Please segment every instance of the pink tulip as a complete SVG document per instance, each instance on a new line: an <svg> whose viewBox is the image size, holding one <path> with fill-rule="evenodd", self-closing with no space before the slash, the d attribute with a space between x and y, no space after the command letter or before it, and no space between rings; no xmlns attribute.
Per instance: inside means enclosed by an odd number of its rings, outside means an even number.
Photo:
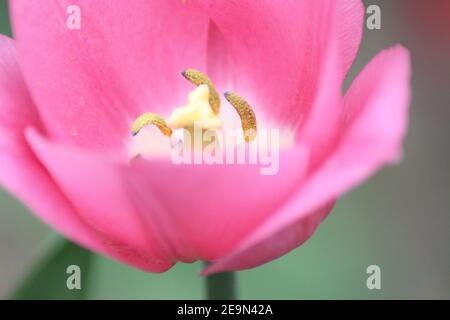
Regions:
<svg viewBox="0 0 450 320"><path fill-rule="evenodd" d="M0 183L24 203L44 221L68 238L83 246L149 272L165 272L177 262L210 261L203 274L254 267L280 257L305 242L331 210L337 198L362 182L384 165L398 160L401 154L401 143L406 130L410 72L409 53L399 45L382 51L366 66L343 97L341 93L343 80L356 55L362 37L364 10L361 1L186 0L74 1L81 9L80 29L68 29L66 25L68 1L37 1L15 0L11 3L14 40L0 36ZM260 127L271 126L292 132L296 136L289 147L280 151L279 174L263 176L256 165L174 165L168 157L151 156L130 161L127 157L131 124L140 114L150 111L165 116L184 103L193 86L179 75L186 68L195 68L207 74L220 92L231 90L243 95L252 105Z"/></svg>

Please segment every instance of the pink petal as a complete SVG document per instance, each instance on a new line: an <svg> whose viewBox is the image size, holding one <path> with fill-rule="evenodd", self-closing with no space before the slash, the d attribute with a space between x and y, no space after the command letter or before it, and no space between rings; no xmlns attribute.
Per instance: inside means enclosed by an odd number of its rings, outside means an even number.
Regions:
<svg viewBox="0 0 450 320"><path fill-rule="evenodd" d="M341 90L343 77L347 72L353 62L361 41L364 10L362 2L350 0L336 1L338 14L329 18L335 18L334 23L330 20L330 29L327 33L329 37L327 50L322 57L323 61L319 70L317 70L318 78L317 93L310 111L304 121L304 126L299 130L298 139L310 147L310 169L313 169L320 165L323 159L336 144L338 136L339 126L339 120L342 114L342 105Z"/></svg>
<svg viewBox="0 0 450 320"><path fill-rule="evenodd" d="M127 195L122 179L120 166L104 157L90 152L83 151L72 146L58 144L48 141L33 130L29 130L26 135L34 151L74 207L82 221L92 229L92 233L101 239L103 247L100 251L124 262L145 270L153 272L160 272L165 271L173 265L175 261L169 257L161 247L153 232L157 228L150 229L144 228L141 217L137 215Z"/></svg>
<svg viewBox="0 0 450 320"><path fill-rule="evenodd" d="M372 60L361 73L355 81L345 97L345 108L348 112L342 127L342 136L339 146L320 168L313 173L305 183L305 187L293 195L285 205L236 248L232 254L218 261L207 269L207 273L233 270L254 265L250 260L243 266L239 259L253 251L262 242L299 221L308 217L312 211L333 200L363 181L381 167L398 159L402 141L406 128L410 91L410 66L409 55L406 49L399 46L383 51Z"/></svg>
<svg viewBox="0 0 450 320"><path fill-rule="evenodd" d="M297 129L297 142L307 145L310 152L310 170L317 168L321 162L329 153L332 148L336 145L339 131L339 127L342 110L341 83L342 85L342 67L339 58L339 50L337 38L334 31L330 31L330 41L329 48L323 56L324 61L318 71L317 95L314 99L311 109L305 117L304 124L301 128Z"/></svg>
<svg viewBox="0 0 450 320"><path fill-rule="evenodd" d="M281 205L301 182L307 166L308 157L303 147L280 153L279 172L271 176L261 175L259 165L175 165L167 159L133 161L130 166L117 164L98 154L49 142L30 130L28 138L37 155L68 198L74 205L80 217L104 239L107 254L114 255L119 248L129 253L125 258L119 257L122 261L144 268L138 264L146 263L145 270L165 270L177 260L189 262L199 259L213 260L225 255L249 233Z"/></svg>
<svg viewBox="0 0 450 320"><path fill-rule="evenodd" d="M343 64L342 70L345 75L353 63L361 42L363 30L365 9L362 1L358 0L338 0L340 1L335 1L338 8L338 15L337 17L339 42L340 44L340 54Z"/></svg>
<svg viewBox="0 0 450 320"><path fill-rule="evenodd" d="M212 73L216 73L217 64L229 66L232 70L227 79L220 79L219 84L224 83L248 99L260 116L265 112L269 120L277 120L284 124L299 125L312 105L318 91L318 78L326 60L322 58L327 54L331 40L330 32L334 32L339 41L339 67L340 71L336 71L338 79L342 79L353 60L361 39L363 10L361 1L299 1L295 0L275 1L270 0L252 1L248 0L236 1L225 0L211 1L200 1L211 16L213 29L210 35L210 55L214 53L219 61L212 65ZM228 59L217 52L226 51L229 55ZM340 18L345 18L345 23L341 22ZM209 60L215 59L210 56Z"/></svg>
<svg viewBox="0 0 450 320"><path fill-rule="evenodd" d="M206 275L220 271L224 264L231 263L233 270L241 270L255 267L271 261L285 254L298 247L312 236L316 229L323 220L331 211L334 203L326 205L318 210L310 213L306 216L293 224L261 241L256 244L249 250L244 250L234 254L228 258L219 261L203 269L202 275Z"/></svg>
<svg viewBox="0 0 450 320"><path fill-rule="evenodd" d="M208 18L189 1L184 4L179 0L152 1L144 0L118 0L38 1L18 0L11 1L13 26L24 76L50 135L59 139L90 147L107 147L120 145L128 132L131 121L143 111L161 111L183 102L191 86L179 73L189 67L204 70L206 65L206 49ZM65 23L70 14L65 13L69 4L77 4L81 10L81 30L69 30Z"/></svg>
<svg viewBox="0 0 450 320"><path fill-rule="evenodd" d="M268 218L294 191L301 182L307 166L307 154L302 147L280 153L279 170L276 175L261 175L258 165L245 164L207 165L177 165L167 161L137 161L132 164L131 172L126 176L132 192L136 197L135 202L148 217L160 226L176 254L186 260L215 260L227 254L264 220Z"/></svg>
<svg viewBox="0 0 450 320"><path fill-rule="evenodd" d="M66 236L81 244L96 248L98 246L88 227L78 218L71 205L36 158L26 143L23 133L25 127L31 125L41 127L39 118L25 86L16 61L16 51L12 40L0 35L0 156L0 184L26 204L42 219Z"/></svg>

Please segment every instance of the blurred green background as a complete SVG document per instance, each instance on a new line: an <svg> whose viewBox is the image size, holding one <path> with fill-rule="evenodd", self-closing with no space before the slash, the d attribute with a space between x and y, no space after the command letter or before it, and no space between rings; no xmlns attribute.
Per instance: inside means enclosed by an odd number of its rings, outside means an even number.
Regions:
<svg viewBox="0 0 450 320"><path fill-rule="evenodd" d="M365 30L365 36L350 79L381 49L400 42L411 50L413 63L413 95L409 133L405 144L404 161L399 165L385 169L359 188L342 198L334 211L307 243L284 257L263 266L238 274L239 298L258 299L362 299L399 298L450 299L450 258L449 254L450 234L450 152L449 148L450 128L450 12L447 0L414 0L374 1L364 3L380 5L382 14L382 30ZM42 257L61 248L57 234L37 220L26 208L0 189L0 298L9 298L21 282L23 287L16 293L16 297L44 298L48 297L102 299L203 299L203 279L198 276L201 264L180 264L165 274L146 274L100 256L90 259L74 249L63 259L49 265ZM72 263L89 265L88 280L84 279L82 293L67 290L65 284L66 276L64 266ZM366 286L366 267L372 264L381 266L381 290L368 290ZM11 35L6 0L0 0L0 33ZM23 282L25 275L37 278L31 285Z"/></svg>

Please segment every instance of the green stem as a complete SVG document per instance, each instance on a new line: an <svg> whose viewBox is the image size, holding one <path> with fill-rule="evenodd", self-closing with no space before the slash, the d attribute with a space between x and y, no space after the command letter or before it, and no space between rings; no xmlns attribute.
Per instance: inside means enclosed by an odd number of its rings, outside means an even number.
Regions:
<svg viewBox="0 0 450 320"><path fill-rule="evenodd" d="M226 272L222 273L219 273L206 276L206 296L208 300L232 300L236 299L236 295L235 274L232 272Z"/></svg>

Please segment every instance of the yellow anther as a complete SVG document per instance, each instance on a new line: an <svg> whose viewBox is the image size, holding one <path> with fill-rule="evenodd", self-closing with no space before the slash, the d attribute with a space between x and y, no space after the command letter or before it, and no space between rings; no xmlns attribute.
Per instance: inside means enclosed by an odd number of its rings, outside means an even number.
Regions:
<svg viewBox="0 0 450 320"><path fill-rule="evenodd" d="M171 128L167 126L166 121L160 116L154 113L149 112L141 115L133 122L131 130L132 134L132 135L136 135L143 128L150 125L155 125L163 134L167 136L171 136L172 134L172 130Z"/></svg>
<svg viewBox="0 0 450 320"><path fill-rule="evenodd" d="M188 69L184 71L183 70L182 74L187 80L194 84L198 86L204 84L208 85L209 91L209 103L214 113L218 115L220 111L220 97L214 85L210 79L204 74L194 69Z"/></svg>
<svg viewBox="0 0 450 320"><path fill-rule="evenodd" d="M226 92L224 95L225 97L235 109L241 119L241 123L244 133L245 141L250 142L256 137L257 133L257 124L255 114L252 108L243 98L232 92Z"/></svg>

